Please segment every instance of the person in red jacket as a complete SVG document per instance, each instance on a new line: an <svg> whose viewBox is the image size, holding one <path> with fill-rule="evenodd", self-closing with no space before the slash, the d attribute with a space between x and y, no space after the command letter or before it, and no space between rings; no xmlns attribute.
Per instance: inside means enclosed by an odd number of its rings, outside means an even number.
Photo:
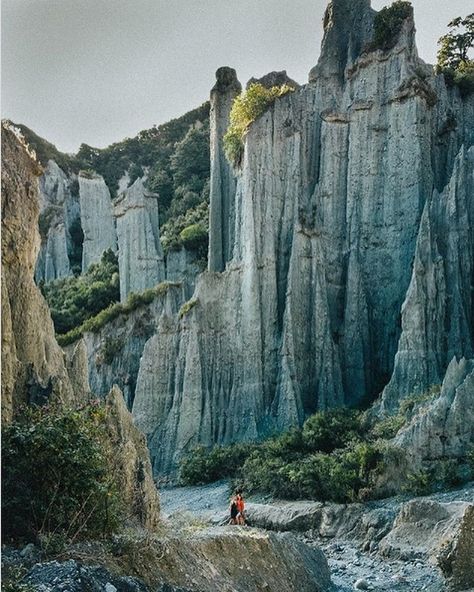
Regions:
<svg viewBox="0 0 474 592"><path fill-rule="evenodd" d="M245 525L245 505L241 492L239 491L236 496L236 502L238 511L237 518L237 524L241 525Z"/></svg>

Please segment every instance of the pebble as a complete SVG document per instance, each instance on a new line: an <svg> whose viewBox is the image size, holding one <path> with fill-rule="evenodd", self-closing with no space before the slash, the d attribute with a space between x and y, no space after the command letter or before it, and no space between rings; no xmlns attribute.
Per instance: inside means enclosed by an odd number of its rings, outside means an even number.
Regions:
<svg viewBox="0 0 474 592"><path fill-rule="evenodd" d="M107 582L105 586L105 592L117 592L117 588L112 584L109 582Z"/></svg>
<svg viewBox="0 0 474 592"><path fill-rule="evenodd" d="M354 585L354 589L359 590L368 590L369 588L369 584L366 580L361 578L356 581Z"/></svg>

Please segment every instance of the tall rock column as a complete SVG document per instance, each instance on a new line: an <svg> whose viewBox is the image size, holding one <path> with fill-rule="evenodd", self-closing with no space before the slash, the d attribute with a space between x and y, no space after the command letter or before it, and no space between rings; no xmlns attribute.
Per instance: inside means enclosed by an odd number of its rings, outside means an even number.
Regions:
<svg viewBox="0 0 474 592"><path fill-rule="evenodd" d="M122 301L126 299L129 293L142 291L164 281L165 277L164 257L160 241L158 207L157 196L146 191L142 179L138 178L122 195L116 202L114 212L116 218L119 255L120 292Z"/></svg>
<svg viewBox="0 0 474 592"><path fill-rule="evenodd" d="M211 92L210 132L211 177L210 182L210 221L209 244L209 271L223 271L226 263L232 258L232 252L234 228L234 206L236 186L236 181L232 169L227 160L224 152L223 139L229 124L229 117L233 101L241 91L241 85L238 80L234 69L227 67L217 69L216 75L217 81Z"/></svg>
<svg viewBox="0 0 474 592"><path fill-rule="evenodd" d="M90 265L100 261L104 251L111 249L115 252L117 251L117 238L114 224L112 203L109 190L102 176L94 174L90 175L83 172L79 174L79 186L81 217L81 223L84 235L82 262L82 273L86 272Z"/></svg>

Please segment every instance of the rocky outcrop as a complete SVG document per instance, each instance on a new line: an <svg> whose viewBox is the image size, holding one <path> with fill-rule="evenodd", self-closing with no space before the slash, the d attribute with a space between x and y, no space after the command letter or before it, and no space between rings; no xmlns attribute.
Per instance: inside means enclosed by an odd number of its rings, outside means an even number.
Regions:
<svg viewBox="0 0 474 592"><path fill-rule="evenodd" d="M297 424L314 411L376 398L392 377L394 404L417 385L440 383L452 355L471 355L474 328L471 297L473 281L472 172L471 154L473 97L462 98L417 57L412 16L407 17L391 50L368 50L374 15L368 1L334 0L328 8L322 54L309 84L282 97L249 127L241 166L231 171L224 161L222 142L231 102L239 87L232 69L219 70L212 94L212 167L209 268L198 280L190 305L173 324L160 327L144 348L133 411L137 422L148 435L155 472L173 470L180 455L199 442L207 446L264 437L267 433ZM412 331L422 311L426 318Z"/></svg>
<svg viewBox="0 0 474 592"><path fill-rule="evenodd" d="M456 158L449 182L441 193L435 190L425 206L418 236L411 281L402 310L402 331L395 360L394 373L382 396L382 407L390 411L396 407L401 398L410 394L424 392L432 385L441 384L447 365L454 356L471 358L474 354L474 304L471 293L474 279L474 147L467 149L463 144Z"/></svg>
<svg viewBox="0 0 474 592"><path fill-rule="evenodd" d="M229 116L234 98L241 92L241 85L237 78L235 70L226 66L216 71L217 81L211 92L210 127L210 146L211 168L210 191L210 224L208 265L210 271L223 271L227 262L232 258L232 254L234 227L233 222L235 217L234 206L236 181L231 167L226 158L223 147L223 138L229 125Z"/></svg>
<svg viewBox="0 0 474 592"><path fill-rule="evenodd" d="M370 0L331 0L326 9L324 17L324 35L321 50L321 56L319 62L309 73L309 83L315 82L324 78L329 85L343 78L346 68L350 68L358 58L372 37L374 13L370 5Z"/></svg>
<svg viewBox="0 0 474 592"><path fill-rule="evenodd" d="M53 325L48 307L34 281L34 269L40 242L38 227L39 204L38 195L38 179L41 169L23 141L16 136L14 128L3 126L2 134L2 421L10 421L21 404L33 403L41 405L51 400L69 406L82 404L92 397L87 378L87 354L82 343L77 344L67 357L56 342ZM159 515L158 495L153 482L146 440L133 424L131 415L127 410L119 388L113 388L105 402L109 440L107 444L112 448L116 474L128 513L140 525L155 530Z"/></svg>
<svg viewBox="0 0 474 592"><path fill-rule="evenodd" d="M28 152L26 145L16 136L13 129L4 125L2 129L2 421L9 421L21 403L42 402L49 398L55 398L66 403L75 399L65 365L64 354L55 339L53 326L48 307L34 281L34 271L40 244L38 228L39 205L38 196L38 178L42 171L34 159Z"/></svg>
<svg viewBox="0 0 474 592"><path fill-rule="evenodd" d="M277 71L271 72L267 74L260 78L250 78L246 85L247 89L254 84L259 84L267 88L271 88L275 86L281 86L285 85L295 89L300 88L299 84L288 76L286 71L285 70L281 71Z"/></svg>
<svg viewBox="0 0 474 592"><path fill-rule="evenodd" d="M150 459L145 438L134 425L131 415L127 409L124 400L123 395L118 387L114 386L106 398L105 404L110 445L113 449L114 467L114 474L120 487L120 491L124 504L129 510L130 516L136 520L138 524L152 531L156 529L159 523L159 500L157 490L152 478Z"/></svg>
<svg viewBox="0 0 474 592"><path fill-rule="evenodd" d="M102 177L94 173L82 172L78 176L81 214L81 224L84 236L82 258L82 273L86 272L91 264L100 262L103 252L111 248L112 252L117 252L117 239L113 215L113 209L109 190Z"/></svg>
<svg viewBox="0 0 474 592"><path fill-rule="evenodd" d="M433 461L449 458L464 458L474 442L474 360L462 359L458 362L454 357L447 370L439 395L422 405L409 424L400 431L394 441L395 445L405 450L411 465L418 466L425 461Z"/></svg>
<svg viewBox="0 0 474 592"><path fill-rule="evenodd" d="M464 511L461 523L454 535L449 537L442 547L437 558L441 568L448 579L452 590L466 591L474 588L474 554L472 551L474 547L474 505L470 504Z"/></svg>
<svg viewBox="0 0 474 592"><path fill-rule="evenodd" d="M137 293L155 286L165 279L165 272L164 257L160 241L158 207L158 196L145 191L143 179L139 178L115 201L114 212L117 230L120 288L121 301L124 301L131 292Z"/></svg>
<svg viewBox="0 0 474 592"><path fill-rule="evenodd" d="M141 357L146 343L155 332L158 322L172 322L183 301L181 284L166 282L159 286L158 293L150 304L141 306L130 312L121 314L95 333L86 332L79 341L65 348L71 364L80 357L81 363L76 363L75 375L81 373L85 374L87 383L95 394L101 398L106 396L115 383L122 391L128 408L132 407Z"/></svg>
<svg viewBox="0 0 474 592"><path fill-rule="evenodd" d="M71 275L75 257L75 252L79 247L75 242L76 237L71 236L71 231L75 225L80 228L80 211L78 195L73 195L71 189L74 179L68 176L53 160L49 160L45 169L39 180L40 219L39 223L42 242L36 265L35 278L37 282L42 281L47 282Z"/></svg>
<svg viewBox="0 0 474 592"><path fill-rule="evenodd" d="M389 533L380 543L379 552L383 555L405 560L412 560L418 558L435 557L456 538L467 513L472 511L473 505L466 502L441 503L436 501L421 498L413 500L403 504L397 516Z"/></svg>
<svg viewBox="0 0 474 592"><path fill-rule="evenodd" d="M167 253L166 260L166 277L167 281L181 283L183 294L183 301L190 299L194 291L196 279L198 275L203 269L202 263L198 258L196 251L191 251L182 246L179 250L171 250Z"/></svg>
<svg viewBox="0 0 474 592"><path fill-rule="evenodd" d="M74 560L36 564L24 580L46 591L67 588L73 591L79 590L78 581L108 592L113 592L111 585L120 592L143 592L154 590L165 592L214 592L221 589L230 592L294 592L296 583L300 592L329 592L331 584L327 563L320 549L309 547L289 534L277 534L254 531L238 531L227 528L215 528L184 536L175 535L164 538L139 541L125 540L122 552L119 538L112 546L115 551L114 557L103 553L102 557L113 569L108 570L95 566L81 566ZM133 573L140 578L126 578L111 573Z"/></svg>

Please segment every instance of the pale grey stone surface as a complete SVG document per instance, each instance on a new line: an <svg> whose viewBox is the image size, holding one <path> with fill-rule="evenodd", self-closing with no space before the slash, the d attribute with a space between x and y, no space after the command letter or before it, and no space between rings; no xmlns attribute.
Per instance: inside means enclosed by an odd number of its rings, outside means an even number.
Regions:
<svg viewBox="0 0 474 592"><path fill-rule="evenodd" d="M464 458L474 442L474 360L462 359L458 362L454 357L448 367L439 396L434 397L423 404L407 426L400 431L394 441L395 445L405 450L414 466L418 465L424 461L433 461L444 458Z"/></svg>
<svg viewBox="0 0 474 592"><path fill-rule="evenodd" d="M162 295L157 295L151 303L140 307L128 314L122 314L95 333L89 332L85 333L82 339L66 348L70 362L81 359L80 373L85 374L91 391L97 396L103 398L107 395L113 385L117 385L121 390L128 407L131 408L134 399L137 378L140 362L144 347L149 338L155 333L157 324L167 319L173 319L183 301L182 286L177 284L163 284ZM85 357L85 369L83 361Z"/></svg>
<svg viewBox="0 0 474 592"><path fill-rule="evenodd" d="M187 250L185 247L181 247L180 250L171 250L167 253L166 260L166 279L171 282L179 282L182 284L183 296L183 300L189 300L194 292L196 279L198 275L202 270L201 262L198 260L195 252Z"/></svg>
<svg viewBox="0 0 474 592"><path fill-rule="evenodd" d="M35 269L35 281L49 281L69 276L72 272L70 261L70 254L72 247L69 230L71 226L80 216L78 197L71 194L71 184L74 178L67 175L53 160L49 160L39 181L39 194L40 214L47 222L43 224L43 232L42 241Z"/></svg>
<svg viewBox="0 0 474 592"><path fill-rule="evenodd" d="M193 446L254 439L301 422L313 411L375 398L386 385L395 366L394 382L400 374L403 385L390 396L394 406L413 386L440 382L452 355L471 355L474 326L472 312L472 185L473 97L462 99L457 90L447 88L418 57L414 40L414 22L408 17L392 50L361 53L370 35L374 13L366 0L355 3L334 0L328 13L322 53L311 83L277 100L248 130L242 165L211 187L210 271L199 276L190 312L159 328L144 348L133 411L138 425L148 434L155 473L173 470L182 454ZM218 82L211 95L215 123L211 125L212 173L216 182L222 170L222 137L231 97L239 89L232 69L218 70ZM419 308L428 312L425 325L417 323ZM412 304L414 276L422 283ZM222 203L235 203L223 218ZM430 350L436 351L435 363L426 358ZM230 174L236 174L235 197ZM221 241L223 234L231 241L227 246ZM441 326L451 328L441 336Z"/></svg>
<svg viewBox="0 0 474 592"><path fill-rule="evenodd" d="M225 156L222 140L228 128L230 112L234 98L240 93L241 89L235 70L226 66L217 70L216 75L217 81L211 92L210 127L210 149L211 167L210 190L210 216L209 249L208 265L211 271L223 271L227 262L232 256L235 189L235 178L234 173Z"/></svg>
<svg viewBox="0 0 474 592"><path fill-rule="evenodd" d="M138 178L125 192L118 197L114 205L114 213L117 231L120 286L120 294L123 302L131 292L138 293L155 286L165 280L165 269L163 252L160 241L158 206L158 196L147 191L142 178Z"/></svg>
<svg viewBox="0 0 474 592"><path fill-rule="evenodd" d="M81 223L84 235L82 262L82 272L85 273L91 264L99 262L104 252L109 249L116 253L117 249L117 239L113 215L113 208L109 190L102 176L94 174L91 178L82 174L78 174L81 214Z"/></svg>

